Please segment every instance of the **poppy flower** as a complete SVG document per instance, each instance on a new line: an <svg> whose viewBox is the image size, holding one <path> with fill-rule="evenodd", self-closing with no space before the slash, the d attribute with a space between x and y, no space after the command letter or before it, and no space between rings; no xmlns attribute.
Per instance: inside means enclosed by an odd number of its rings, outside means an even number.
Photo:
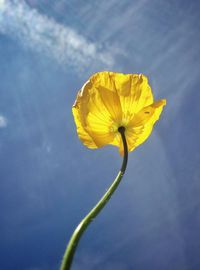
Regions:
<svg viewBox="0 0 200 270"><path fill-rule="evenodd" d="M162 99L154 102L152 92L147 79L144 75L132 74L124 74L105 71L93 74L78 93L77 98L73 106L72 110L77 128L78 135L83 144L92 149L102 147L109 144L119 147L120 154L124 156L121 168L114 181L99 201L85 217L81 221L74 231L70 239L64 254L60 270L69 270L77 247L80 239L82 235L91 222L100 212L108 202L121 181L126 169L128 158L128 152L133 150L147 139L151 132L155 123L159 118L164 105L166 105L166 100Z"/></svg>
<svg viewBox="0 0 200 270"><path fill-rule="evenodd" d="M103 71L105 72L99 72L90 77L78 93L77 98L73 106L72 110L77 128L78 136L85 146L93 149L102 147L109 144L119 147L120 154L123 154L123 144L121 135L118 129L123 126L129 152L133 150L147 139L151 133L155 123L159 118L165 104L167 100L163 99L154 102L151 88L148 82L147 77L142 74L126 74Z"/></svg>

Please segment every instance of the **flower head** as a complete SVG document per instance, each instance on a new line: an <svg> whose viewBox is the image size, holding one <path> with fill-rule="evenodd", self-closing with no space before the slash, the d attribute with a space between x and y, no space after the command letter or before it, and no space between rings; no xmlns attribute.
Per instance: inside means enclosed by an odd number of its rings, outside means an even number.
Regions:
<svg viewBox="0 0 200 270"><path fill-rule="evenodd" d="M119 131L118 132L119 127L124 127L128 147L128 151L132 151L139 145L145 141L151 133L154 123L158 120L164 105L166 105L166 100L164 99L154 102L151 88L148 83L147 77L141 74L126 74L110 72L99 72L90 77L88 81L84 84L82 88L78 93L77 98L73 106L72 110L77 128L78 135L83 144L89 148L99 148L108 144L114 145L118 147L121 154L123 154L123 146L121 137Z"/></svg>

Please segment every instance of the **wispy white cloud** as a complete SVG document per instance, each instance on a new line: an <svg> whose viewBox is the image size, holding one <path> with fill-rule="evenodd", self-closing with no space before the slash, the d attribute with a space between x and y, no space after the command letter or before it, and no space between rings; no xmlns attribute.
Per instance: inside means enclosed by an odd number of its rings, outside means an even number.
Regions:
<svg viewBox="0 0 200 270"><path fill-rule="evenodd" d="M24 46L43 53L55 59L59 64L75 66L81 69L85 67L89 66L93 63L97 63L108 68L112 66L114 61L112 55L98 44L89 41L82 35L78 33L73 29L67 26L60 24L53 19L41 14L35 9L33 9L22 0L21 1L13 0L0 0L0 32L10 36L15 39L19 40Z"/></svg>
<svg viewBox="0 0 200 270"><path fill-rule="evenodd" d="M7 126L7 120L4 116L0 115L0 128L3 128Z"/></svg>

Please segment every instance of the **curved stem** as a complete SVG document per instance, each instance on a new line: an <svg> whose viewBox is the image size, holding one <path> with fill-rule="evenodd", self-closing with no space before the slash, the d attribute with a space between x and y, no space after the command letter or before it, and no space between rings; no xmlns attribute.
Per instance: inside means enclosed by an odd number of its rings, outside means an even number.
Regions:
<svg viewBox="0 0 200 270"><path fill-rule="evenodd" d="M68 244L64 255L63 258L60 270L69 270L72 263L73 257L80 239L82 235L88 226L91 222L98 214L103 208L109 200L114 192L118 186L125 172L128 160L128 153L127 144L125 136L125 128L123 127L119 127L118 131L120 132L123 144L124 149L124 153L123 162L120 170L117 176L107 191L96 205L83 219L76 228Z"/></svg>

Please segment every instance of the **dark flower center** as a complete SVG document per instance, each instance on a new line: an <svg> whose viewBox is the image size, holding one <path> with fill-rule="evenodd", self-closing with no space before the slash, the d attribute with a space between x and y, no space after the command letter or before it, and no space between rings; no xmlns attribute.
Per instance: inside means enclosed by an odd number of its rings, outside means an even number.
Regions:
<svg viewBox="0 0 200 270"><path fill-rule="evenodd" d="M125 132L125 127L124 126L120 126L118 129L118 132L123 133Z"/></svg>

